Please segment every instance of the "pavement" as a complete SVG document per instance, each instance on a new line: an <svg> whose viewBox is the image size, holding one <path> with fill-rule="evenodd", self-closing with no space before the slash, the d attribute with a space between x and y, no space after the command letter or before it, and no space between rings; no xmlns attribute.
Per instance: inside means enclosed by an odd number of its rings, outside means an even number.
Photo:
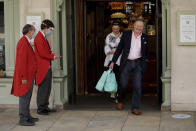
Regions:
<svg viewBox="0 0 196 131"><path fill-rule="evenodd" d="M31 110L31 115L40 119L35 126L29 127L22 126L18 125L18 108L8 107L4 108L3 105L0 105L0 131L196 131L196 112L175 112L155 110L142 110L143 114L140 116L136 116L130 113L128 109L121 111L114 110L88 109L90 110L84 109L73 109L75 110L68 109L66 110L60 109L55 113L51 113L47 116L42 116L37 114L35 110ZM173 114L177 114L180 113L185 113L191 115L191 117L187 119L175 119L171 117Z"/></svg>
<svg viewBox="0 0 196 131"><path fill-rule="evenodd" d="M142 115L140 116L133 115L130 111L130 96L128 96L125 105L125 109L121 111L115 109L116 104L106 95L102 95L100 96L82 97L78 97L76 105L69 105L64 107L64 109L58 108L56 113L51 113L46 116L42 116L37 114L35 109L31 109L31 115L40 119L35 126L31 127L27 127L18 125L19 118L18 115L18 105L12 106L0 105L0 131L196 131L196 112L182 112L160 111L160 104L158 104L156 96L143 96L141 102L141 107ZM188 114L192 117L185 119L175 119L171 116L175 114Z"/></svg>

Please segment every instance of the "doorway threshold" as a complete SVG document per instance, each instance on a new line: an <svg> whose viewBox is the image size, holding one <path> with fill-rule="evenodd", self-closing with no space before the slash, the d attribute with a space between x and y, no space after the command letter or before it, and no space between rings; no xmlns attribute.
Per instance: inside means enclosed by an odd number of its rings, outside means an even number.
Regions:
<svg viewBox="0 0 196 131"><path fill-rule="evenodd" d="M74 104L68 104L64 105L64 109L67 110L98 110L98 111L102 110L107 111L116 110L116 102L110 98L109 94L99 94L95 95L91 95L81 96L76 96L76 103ZM141 110L145 110L145 111L149 110L160 111L160 105L158 104L157 97L156 95L143 95L141 99ZM128 94L126 97L124 104L124 110L130 110L131 108L131 94Z"/></svg>

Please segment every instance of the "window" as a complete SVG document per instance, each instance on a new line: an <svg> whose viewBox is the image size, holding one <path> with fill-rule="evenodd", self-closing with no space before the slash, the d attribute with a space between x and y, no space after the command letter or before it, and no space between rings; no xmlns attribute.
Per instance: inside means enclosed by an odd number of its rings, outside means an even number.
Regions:
<svg viewBox="0 0 196 131"><path fill-rule="evenodd" d="M5 33L4 18L4 3L2 2L0 2L0 70L6 71L5 70Z"/></svg>

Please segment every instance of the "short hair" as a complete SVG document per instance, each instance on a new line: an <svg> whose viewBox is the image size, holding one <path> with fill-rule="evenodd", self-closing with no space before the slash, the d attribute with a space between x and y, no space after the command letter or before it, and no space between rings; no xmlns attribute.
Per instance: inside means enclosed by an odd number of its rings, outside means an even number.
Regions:
<svg viewBox="0 0 196 131"><path fill-rule="evenodd" d="M23 34L24 35L25 35L31 31L34 30L33 26L29 24L26 24L23 28L22 32Z"/></svg>
<svg viewBox="0 0 196 131"><path fill-rule="evenodd" d="M54 25L52 21L48 19L46 19L42 21L41 26L42 31L43 29L47 29L51 27L54 28Z"/></svg>
<svg viewBox="0 0 196 131"><path fill-rule="evenodd" d="M143 19L139 18L135 20L134 24L137 22L143 22L144 23Z"/></svg>

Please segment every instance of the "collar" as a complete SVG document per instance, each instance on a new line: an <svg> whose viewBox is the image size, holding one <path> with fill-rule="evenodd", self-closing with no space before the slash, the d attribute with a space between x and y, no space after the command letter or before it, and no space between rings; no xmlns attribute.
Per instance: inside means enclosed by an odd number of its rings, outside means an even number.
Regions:
<svg viewBox="0 0 196 131"><path fill-rule="evenodd" d="M134 30L132 34L133 36L134 34L134 37L138 39L141 38L142 34L142 33L138 36L136 37L134 33Z"/></svg>
<svg viewBox="0 0 196 131"><path fill-rule="evenodd" d="M29 37L25 35L25 36L27 39L30 44L30 40L31 41Z"/></svg>
<svg viewBox="0 0 196 131"><path fill-rule="evenodd" d="M112 31L111 34L111 35L115 37L115 35ZM122 34L121 31L119 36L120 38Z"/></svg>
<svg viewBox="0 0 196 131"><path fill-rule="evenodd" d="M41 31L40 31L44 37L45 39L46 37L46 35Z"/></svg>

